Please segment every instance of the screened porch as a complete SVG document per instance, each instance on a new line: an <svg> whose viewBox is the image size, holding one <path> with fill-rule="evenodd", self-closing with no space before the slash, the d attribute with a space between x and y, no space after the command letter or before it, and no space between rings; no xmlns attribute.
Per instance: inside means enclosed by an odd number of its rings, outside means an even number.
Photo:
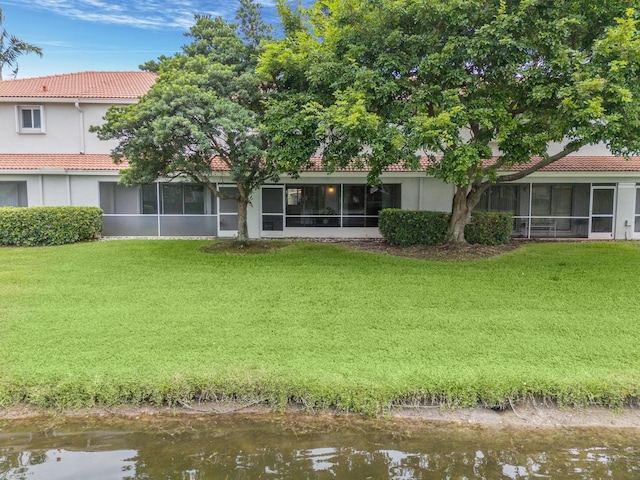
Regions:
<svg viewBox="0 0 640 480"><path fill-rule="evenodd" d="M616 185L606 184L574 183L523 183L523 184L492 185L483 195L476 209L477 211L510 212L514 217L512 236L526 238L607 238L613 235L615 197Z"/></svg>

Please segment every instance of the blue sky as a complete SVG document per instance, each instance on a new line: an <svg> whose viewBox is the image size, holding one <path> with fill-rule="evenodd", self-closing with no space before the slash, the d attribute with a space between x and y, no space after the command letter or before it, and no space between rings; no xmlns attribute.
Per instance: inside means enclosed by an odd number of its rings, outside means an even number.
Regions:
<svg viewBox="0 0 640 480"><path fill-rule="evenodd" d="M179 0L175 1L151 0L0 0L5 20L4 26L8 32L43 49L43 58L32 54L20 56L18 78L22 78L85 71L118 70L137 70L140 64L164 54L169 56L180 50L181 46L190 40L183 35L193 23L194 14L209 14L233 21L238 1L212 0ZM271 23L278 22L273 0L262 0L265 20ZM4 79L10 78L10 71L4 70Z"/></svg>

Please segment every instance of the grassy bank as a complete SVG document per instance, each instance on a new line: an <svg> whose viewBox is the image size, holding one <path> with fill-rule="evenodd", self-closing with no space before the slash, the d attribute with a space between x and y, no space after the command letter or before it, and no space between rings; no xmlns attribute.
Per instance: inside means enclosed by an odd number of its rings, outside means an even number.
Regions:
<svg viewBox="0 0 640 480"><path fill-rule="evenodd" d="M255 255L226 255L201 252L204 241L117 241L44 248L0 248L0 405L23 403L59 407L142 402L167 403L224 398L262 400L278 405L292 400L314 408L334 406L342 410L372 412L396 402L443 402L450 405L503 404L531 395L542 395L561 403L617 405L638 399L640 384L640 296L638 292L640 249L636 243L531 244L497 258L463 263L437 263L351 251L340 245L298 243L270 253Z"/></svg>

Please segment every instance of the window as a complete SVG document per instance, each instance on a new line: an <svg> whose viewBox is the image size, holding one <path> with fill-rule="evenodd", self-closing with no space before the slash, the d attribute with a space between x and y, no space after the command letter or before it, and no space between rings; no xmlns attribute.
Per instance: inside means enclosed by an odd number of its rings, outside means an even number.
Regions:
<svg viewBox="0 0 640 480"><path fill-rule="evenodd" d="M158 214L158 205L157 192L158 188L157 184L142 185L142 214Z"/></svg>
<svg viewBox="0 0 640 480"><path fill-rule="evenodd" d="M43 106L17 106L17 113L18 119L17 124L19 133L45 133L44 123Z"/></svg>
<svg viewBox="0 0 640 480"><path fill-rule="evenodd" d="M377 227L379 211L384 208L400 208L401 194L401 188L400 184L372 186L362 185L317 184L315 185L287 185L285 190L286 198L286 226L291 227Z"/></svg>
<svg viewBox="0 0 640 480"><path fill-rule="evenodd" d="M553 221L558 230L572 230L574 222L571 217L583 217L588 216L590 184L532 184L532 202L531 215L539 217L548 217L547 222Z"/></svg>
<svg viewBox="0 0 640 480"><path fill-rule="evenodd" d="M5 207L9 206L14 207L24 207L28 206L27 195L27 186L25 181L21 181L19 182L0 182L0 207Z"/></svg>
<svg viewBox="0 0 640 480"><path fill-rule="evenodd" d="M373 187L364 185L343 185L343 204L344 208L343 219L343 227L378 227L378 215L381 210L387 208L400 208L401 200L401 194L400 185L392 184L388 185L381 185Z"/></svg>
<svg viewBox="0 0 640 480"><path fill-rule="evenodd" d="M504 212L509 212L516 216L518 212L520 185L493 185L486 190L482 195L480 200L476 208L477 211Z"/></svg>
<svg viewBox="0 0 640 480"><path fill-rule="evenodd" d="M287 199L286 212L287 218L286 223L288 227L302 227L307 226L330 227L340 227L340 185L287 185L286 193Z"/></svg>
<svg viewBox="0 0 640 480"><path fill-rule="evenodd" d="M139 187L130 187L119 184L115 182L99 182L100 206L105 214L139 214L139 205L140 191Z"/></svg>
<svg viewBox="0 0 640 480"><path fill-rule="evenodd" d="M204 186L200 185L186 184L160 184L160 213L170 215L180 215L205 214L205 195ZM145 214L158 214L158 184L142 185L142 212Z"/></svg>

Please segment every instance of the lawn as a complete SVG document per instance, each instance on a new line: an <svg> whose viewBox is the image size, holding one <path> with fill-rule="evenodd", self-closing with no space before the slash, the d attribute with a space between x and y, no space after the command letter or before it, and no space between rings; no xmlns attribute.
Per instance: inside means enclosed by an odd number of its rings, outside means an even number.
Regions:
<svg viewBox="0 0 640 480"><path fill-rule="evenodd" d="M499 257L460 263L440 263L349 250L346 246L300 242L265 254L235 255L202 252L205 241L106 241L46 248L0 248L0 406L21 403L55 407L142 402L168 403L227 398L264 401L281 406L290 400L315 408L329 407L370 413L400 402L433 402L451 405L503 405L536 394L567 405L593 403L616 406L637 400L640 387L640 249L636 243L548 243L527 245Z"/></svg>

